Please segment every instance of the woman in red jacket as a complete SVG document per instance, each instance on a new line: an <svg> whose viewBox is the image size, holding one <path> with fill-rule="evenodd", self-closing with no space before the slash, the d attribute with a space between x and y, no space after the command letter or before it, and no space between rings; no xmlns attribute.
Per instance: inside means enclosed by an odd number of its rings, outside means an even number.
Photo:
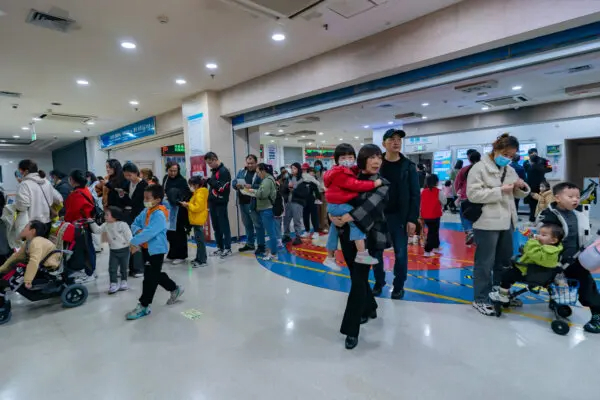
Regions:
<svg viewBox="0 0 600 400"><path fill-rule="evenodd" d="M442 208L446 203L447 200L442 191L437 187L439 180L437 175L433 174L426 177L425 186L421 193L421 215L428 229L425 247L424 257L430 257L434 256L434 252L441 252L439 233L441 217L443 214Z"/></svg>
<svg viewBox="0 0 600 400"><path fill-rule="evenodd" d="M84 171L80 170L73 170L69 176L69 182L74 189L65 201L65 214L64 218L65 222L73 223L79 220L87 220L91 218L95 207L94 199L87 187L87 179ZM93 243L92 234L91 230L87 224L82 224L81 236L77 238L73 249L74 253L70 258L67 268L73 270L77 271L85 266L85 273L80 276L75 278L77 282L88 282L95 279L96 255Z"/></svg>

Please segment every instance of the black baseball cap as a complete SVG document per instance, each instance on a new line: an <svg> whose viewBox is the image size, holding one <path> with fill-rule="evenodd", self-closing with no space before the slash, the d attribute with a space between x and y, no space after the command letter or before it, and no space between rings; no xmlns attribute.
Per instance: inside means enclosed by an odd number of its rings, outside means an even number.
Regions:
<svg viewBox="0 0 600 400"><path fill-rule="evenodd" d="M398 135L402 138L406 137L406 135L405 131L397 129L392 128L392 129L387 130L383 136L383 141L393 137L394 135Z"/></svg>

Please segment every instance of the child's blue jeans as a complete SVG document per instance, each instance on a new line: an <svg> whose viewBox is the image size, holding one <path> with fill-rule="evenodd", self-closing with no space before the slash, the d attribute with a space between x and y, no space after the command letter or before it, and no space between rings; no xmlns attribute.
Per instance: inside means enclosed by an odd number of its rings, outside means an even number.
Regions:
<svg viewBox="0 0 600 400"><path fill-rule="evenodd" d="M334 216L342 216L352 211L353 207L348 204L333 204L329 203L327 207L328 213ZM350 222L350 240L353 241L358 240L362 240L366 239L366 234L361 231L353 222ZM337 229L331 229L329 235L326 247L328 251L329 250L336 250L338 246L338 236Z"/></svg>

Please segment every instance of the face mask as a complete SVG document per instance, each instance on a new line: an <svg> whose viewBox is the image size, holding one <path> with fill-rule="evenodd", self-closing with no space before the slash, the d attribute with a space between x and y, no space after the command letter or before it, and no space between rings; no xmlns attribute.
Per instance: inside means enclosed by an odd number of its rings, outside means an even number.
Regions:
<svg viewBox="0 0 600 400"><path fill-rule="evenodd" d="M355 161L351 160L343 160L345 161L340 161L340 165L348 168L352 168L355 164Z"/></svg>
<svg viewBox="0 0 600 400"><path fill-rule="evenodd" d="M500 155L496 157L495 158L495 163L500 167L505 167L509 165L511 161L511 159L501 155Z"/></svg>
<svg viewBox="0 0 600 400"><path fill-rule="evenodd" d="M22 173L18 170L16 170L15 173L15 177L19 179L22 179L23 177Z"/></svg>
<svg viewBox="0 0 600 400"><path fill-rule="evenodd" d="M315 167L316 172L317 171L321 171L321 167L322 166L318 165L316 166Z"/></svg>
<svg viewBox="0 0 600 400"><path fill-rule="evenodd" d="M154 206L154 202L144 202L144 206L147 208L152 208Z"/></svg>

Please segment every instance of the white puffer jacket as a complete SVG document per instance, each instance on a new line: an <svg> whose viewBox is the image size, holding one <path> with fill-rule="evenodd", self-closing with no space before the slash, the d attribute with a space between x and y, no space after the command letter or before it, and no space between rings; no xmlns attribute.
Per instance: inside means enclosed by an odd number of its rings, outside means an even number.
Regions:
<svg viewBox="0 0 600 400"><path fill-rule="evenodd" d="M507 230L511 228L511 222L513 228L517 226L518 219L514 199L526 197L530 191L529 186L524 189L514 188L513 193L505 194L501 191L502 184L514 184L519 178L515 170L509 166L506 167L506 175L503 183L500 182L505 168L499 168L489 155L485 153L482 157L481 161L475 164L469 171L467 181L467 197L473 203L484 204L481 217L473 224L473 228L477 229L494 231Z"/></svg>
<svg viewBox="0 0 600 400"><path fill-rule="evenodd" d="M38 220L44 223L50 222L50 206L54 204L58 204L63 201L62 197L52 186L49 181L40 177L38 173L29 173L23 179L18 187L15 202L15 206L18 212L26 212L28 217L28 221L34 220Z"/></svg>

